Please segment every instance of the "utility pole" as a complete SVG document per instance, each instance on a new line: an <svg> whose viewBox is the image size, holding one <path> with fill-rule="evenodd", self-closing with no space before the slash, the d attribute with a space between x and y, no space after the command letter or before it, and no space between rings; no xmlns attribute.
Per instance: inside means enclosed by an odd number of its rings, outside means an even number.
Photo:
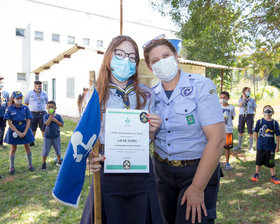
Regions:
<svg viewBox="0 0 280 224"><path fill-rule="evenodd" d="M120 35L122 35L123 31L122 33L123 29L123 7L122 0L120 0Z"/></svg>

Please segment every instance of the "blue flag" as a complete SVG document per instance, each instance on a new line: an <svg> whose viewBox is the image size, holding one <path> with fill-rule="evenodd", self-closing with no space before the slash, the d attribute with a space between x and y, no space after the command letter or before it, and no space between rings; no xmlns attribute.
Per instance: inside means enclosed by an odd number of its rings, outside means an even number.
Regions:
<svg viewBox="0 0 280 224"><path fill-rule="evenodd" d="M98 137L100 129L100 110L98 94L95 89L80 120L72 135L66 151L65 157L59 171L53 191L53 197L60 202L65 205L71 206L77 208L79 203L80 196L84 181L86 165L86 161L88 156L92 149Z"/></svg>

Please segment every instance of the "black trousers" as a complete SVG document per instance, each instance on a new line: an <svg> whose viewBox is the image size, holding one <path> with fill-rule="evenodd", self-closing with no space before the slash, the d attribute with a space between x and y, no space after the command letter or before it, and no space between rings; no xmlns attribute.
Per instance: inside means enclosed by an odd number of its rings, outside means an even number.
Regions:
<svg viewBox="0 0 280 224"><path fill-rule="evenodd" d="M0 117L0 145L3 145L3 141L4 135L6 124L6 119L5 121L3 117Z"/></svg>
<svg viewBox="0 0 280 224"><path fill-rule="evenodd" d="M182 198L185 191L191 184L196 171L198 165L194 165L183 167L174 167L167 164L161 162L154 158L155 173L157 188L163 220L163 224L182 224L191 223L191 215L187 222L185 218L186 210L186 202L182 207L180 204ZM207 217L202 214L202 223L214 223L216 216L216 205L219 187L220 178L221 174L221 169L219 164L209 182L207 186L204 191L204 196L205 204L207 211Z"/></svg>

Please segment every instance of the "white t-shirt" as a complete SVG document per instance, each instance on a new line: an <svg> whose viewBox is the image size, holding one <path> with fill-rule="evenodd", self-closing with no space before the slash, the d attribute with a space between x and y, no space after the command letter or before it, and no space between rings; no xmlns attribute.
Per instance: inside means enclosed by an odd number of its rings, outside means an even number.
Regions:
<svg viewBox="0 0 280 224"><path fill-rule="evenodd" d="M225 107L221 105L222 107L225 123L226 131L226 133L233 133L233 126L232 117L236 116L235 111L235 107L233 105L229 105Z"/></svg>

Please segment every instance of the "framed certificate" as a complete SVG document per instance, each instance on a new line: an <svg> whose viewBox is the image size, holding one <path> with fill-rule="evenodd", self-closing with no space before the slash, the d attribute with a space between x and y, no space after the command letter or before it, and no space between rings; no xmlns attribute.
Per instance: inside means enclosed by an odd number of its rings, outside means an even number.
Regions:
<svg viewBox="0 0 280 224"><path fill-rule="evenodd" d="M107 108L106 111L105 134L105 150L104 173L149 173L149 124L147 116L147 111L141 110L113 109Z"/></svg>

